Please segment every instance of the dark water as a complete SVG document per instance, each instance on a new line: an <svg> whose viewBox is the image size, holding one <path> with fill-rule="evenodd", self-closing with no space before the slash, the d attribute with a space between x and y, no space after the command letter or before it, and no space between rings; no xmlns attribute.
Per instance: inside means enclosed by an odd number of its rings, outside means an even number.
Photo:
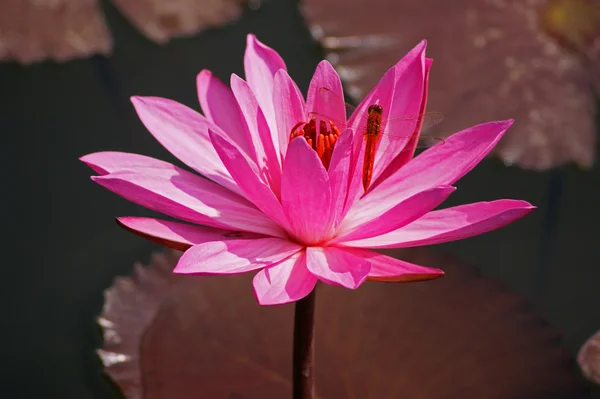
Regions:
<svg viewBox="0 0 600 399"><path fill-rule="evenodd" d="M132 94L155 95L174 99L196 108L195 76L200 69L208 68L227 81L230 73L242 74L242 57L247 33L252 32L280 52L303 91L322 54L304 26L292 0L267 2L261 10L249 13L233 26L207 32L195 38L177 40L165 47L154 46L133 29L110 7L105 7L116 43L114 56L62 64L45 63L26 68L13 64L0 64L0 124L4 141L4 237L9 237L4 249L2 289L2 354L0 398L110 398L107 384L100 379L100 366L92 350L100 341L94 321L102 306L102 293L115 275L128 273L136 260L145 260L154 246L116 227L115 215L146 215L145 211L90 182L90 171L76 159L83 154L103 150L117 150L141 153L168 160L174 160L143 128L127 98ZM499 161L487 160L460 182L458 191L449 199L449 205L501 198L521 198L541 207L522 221L494 233L444 246L490 275L502 277L511 287L537 303L541 312L563 333L565 346L574 353L588 335L600 327L600 289L600 260L598 227L600 223L600 168L585 172L573 167L546 173L533 173L503 166Z"/></svg>

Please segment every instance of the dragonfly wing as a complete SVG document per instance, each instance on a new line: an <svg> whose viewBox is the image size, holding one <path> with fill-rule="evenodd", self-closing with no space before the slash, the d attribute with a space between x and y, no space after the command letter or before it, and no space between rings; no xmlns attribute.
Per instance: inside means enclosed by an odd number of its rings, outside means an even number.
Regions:
<svg viewBox="0 0 600 399"><path fill-rule="evenodd" d="M444 118L444 114L439 112L429 112L431 113L427 113L423 114L422 120L421 131L426 131L433 127L442 122Z"/></svg>

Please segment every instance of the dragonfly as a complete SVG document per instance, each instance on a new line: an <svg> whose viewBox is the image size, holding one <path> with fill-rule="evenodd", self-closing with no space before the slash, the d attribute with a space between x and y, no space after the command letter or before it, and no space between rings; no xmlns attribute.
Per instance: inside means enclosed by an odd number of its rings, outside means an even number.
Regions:
<svg viewBox="0 0 600 399"><path fill-rule="evenodd" d="M367 191L372 179L375 160L383 155L380 153L392 153L413 152L418 148L427 148L445 143L443 139L428 135L425 132L442 121L445 116L440 112L431 112L409 116L384 118L384 114L389 111L381 105L375 103L362 110L363 115L356 115L353 126L357 132L362 132L365 145L363 168L363 189ZM347 116L353 115L357 112L357 108L345 102L328 88L322 87L318 93L322 102L335 101L345 104ZM349 126L346 120L339 120L317 112L310 112L309 116L315 119L328 121L343 132ZM419 128L420 132L416 145L408 145L410 140ZM353 116L348 116L349 121Z"/></svg>

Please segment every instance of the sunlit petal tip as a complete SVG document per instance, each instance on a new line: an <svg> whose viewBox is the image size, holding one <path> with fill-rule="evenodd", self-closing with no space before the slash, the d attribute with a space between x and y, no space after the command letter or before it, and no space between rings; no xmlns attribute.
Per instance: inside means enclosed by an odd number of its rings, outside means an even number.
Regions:
<svg viewBox="0 0 600 399"><path fill-rule="evenodd" d="M337 76L337 72L331 63L327 60L323 60L319 62L316 69L319 70L331 71L331 72L336 74Z"/></svg>
<svg viewBox="0 0 600 399"><path fill-rule="evenodd" d="M528 202L528 201L512 199L502 199L504 200L499 200L497 201L502 201L505 207L510 208L516 209L521 208L525 210L533 210L537 208L537 206L535 206Z"/></svg>
<svg viewBox="0 0 600 399"><path fill-rule="evenodd" d="M273 50L268 46L266 45L257 38L254 34L251 33L247 35L246 41L247 49L250 48L257 47L262 49L266 49Z"/></svg>
<svg viewBox="0 0 600 399"><path fill-rule="evenodd" d="M254 34L250 33L248 34L247 35L247 40L246 38L247 45L250 45L252 43L257 42L261 43L260 42Z"/></svg>
<svg viewBox="0 0 600 399"><path fill-rule="evenodd" d="M230 81L229 79L230 86L232 89L233 91L234 87L234 86L245 83L246 81L238 75L236 73L232 73L230 76Z"/></svg>
<svg viewBox="0 0 600 399"><path fill-rule="evenodd" d="M129 97L131 101L136 111L141 118L144 113L152 112L153 107L162 106L168 106L172 104L176 104L181 105L181 104L174 100L169 99L156 96L142 96L137 95Z"/></svg>
<svg viewBox="0 0 600 399"><path fill-rule="evenodd" d="M212 72L206 69L203 69L197 74L196 79L196 83L197 89L200 93L202 87L206 87L213 78L213 76Z"/></svg>
<svg viewBox="0 0 600 399"><path fill-rule="evenodd" d="M96 153L91 153L82 156L78 158L79 160L87 164L88 164L90 158L95 154L98 154Z"/></svg>
<svg viewBox="0 0 600 399"><path fill-rule="evenodd" d="M96 153L92 153L84 155L80 157L79 156L79 160L87 164L91 161L89 160L95 156L95 154L98 154L98 152L94 152Z"/></svg>
<svg viewBox="0 0 600 399"><path fill-rule="evenodd" d="M279 263L271 267L264 268L257 273L253 280L253 286L254 294L260 305L280 305L297 301L305 297L314 289L318 279L306 269L306 259L304 251L300 251Z"/></svg>
<svg viewBox="0 0 600 399"><path fill-rule="evenodd" d="M521 217L525 217L526 216L532 212L537 209L537 207L532 205L528 205L530 206L524 206L522 207L523 211L523 213Z"/></svg>
<svg viewBox="0 0 600 399"><path fill-rule="evenodd" d="M427 47L427 40L422 40L409 51L404 57L400 59L398 63L395 65L396 67L401 66L405 67L407 60L417 60L419 57L423 63L426 59L425 55Z"/></svg>
<svg viewBox="0 0 600 399"><path fill-rule="evenodd" d="M154 234L148 231L141 230L135 223L136 219L143 219L145 218L123 217L117 217L115 220L118 226L147 240L162 246L180 251L184 251L190 248L193 244L181 239L173 239L170 237L161 237L160 234Z"/></svg>
<svg viewBox="0 0 600 399"><path fill-rule="evenodd" d="M142 103L146 103L145 98L146 97L142 96L135 95L130 97L130 100L134 106L134 107Z"/></svg>
<svg viewBox="0 0 600 399"><path fill-rule="evenodd" d="M336 119L345 120L345 108L342 100L344 96L341 80L335 68L327 60L323 60L317 66L310 83L307 98L308 112L317 111L322 114L330 116ZM331 92L332 96L325 97L323 92L321 92L321 88L326 88ZM341 106L341 111L335 108ZM330 105L331 101L337 104Z"/></svg>
<svg viewBox="0 0 600 399"><path fill-rule="evenodd" d="M202 69L197 75L196 79L198 83L199 82L202 80L211 78L213 75L211 71L206 69Z"/></svg>
<svg viewBox="0 0 600 399"><path fill-rule="evenodd" d="M136 112L142 121L144 123L143 115L152 111L149 110L153 107L152 106L157 104L162 101L166 103L175 102L174 100L164 99L159 97L147 96L140 96L136 95L129 98L133 105Z"/></svg>
<svg viewBox="0 0 600 399"><path fill-rule="evenodd" d="M100 155L101 157L102 152L95 152L97 153L93 153L85 155L79 158L80 161L84 163L92 170L100 175L108 174L110 172L96 164L96 160Z"/></svg>
<svg viewBox="0 0 600 399"><path fill-rule="evenodd" d="M156 107L168 107L174 105L190 108L174 100L157 96L142 96L136 95L130 97L130 101L131 101L138 115L141 119L143 114L156 112Z"/></svg>
<svg viewBox="0 0 600 399"><path fill-rule="evenodd" d="M272 48L266 45L257 38L256 35L252 34L248 34L247 36L246 43L246 51L247 51L251 50L260 52L263 50L267 50L274 51Z"/></svg>
<svg viewBox="0 0 600 399"><path fill-rule="evenodd" d="M291 297L287 296L283 296L279 297L277 296L265 295L260 287L255 283L252 288L254 296L259 304L259 305L264 306L275 306L284 305L288 304L293 303L307 296L309 292L305 293L292 299ZM255 276L255 281L259 275Z"/></svg>
<svg viewBox="0 0 600 399"><path fill-rule="evenodd" d="M246 43L245 62L254 62L261 58L272 68L274 73L276 69L286 69L285 63L277 51L261 42L254 34L248 34Z"/></svg>
<svg viewBox="0 0 600 399"><path fill-rule="evenodd" d="M353 251L334 247L323 248L317 247L309 247L306 249L307 259L307 267L310 272L325 283L344 287L350 289L356 289L365 282L373 265L368 260L356 255Z"/></svg>

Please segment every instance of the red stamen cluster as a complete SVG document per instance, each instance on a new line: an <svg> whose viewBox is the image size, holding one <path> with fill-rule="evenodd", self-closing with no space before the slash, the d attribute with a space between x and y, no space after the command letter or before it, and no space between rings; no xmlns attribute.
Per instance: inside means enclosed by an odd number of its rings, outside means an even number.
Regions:
<svg viewBox="0 0 600 399"><path fill-rule="evenodd" d="M290 141L297 137L304 137L309 145L316 151L325 168L328 169L335 144L341 133L332 121L327 122L322 119L319 123L319 130L317 133L317 127L315 118L311 118L309 122L300 122L293 127L290 134Z"/></svg>

